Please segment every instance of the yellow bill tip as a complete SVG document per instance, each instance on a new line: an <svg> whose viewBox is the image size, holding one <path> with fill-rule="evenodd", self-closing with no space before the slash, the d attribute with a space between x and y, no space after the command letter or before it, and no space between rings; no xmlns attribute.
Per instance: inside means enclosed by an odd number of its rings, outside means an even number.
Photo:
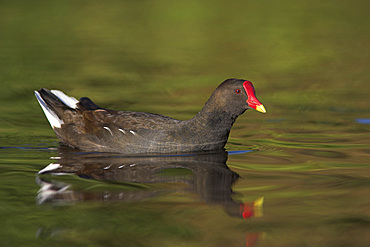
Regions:
<svg viewBox="0 0 370 247"><path fill-rule="evenodd" d="M262 113L266 113L266 111L265 107L261 104L259 105L257 105L255 109L260 112Z"/></svg>

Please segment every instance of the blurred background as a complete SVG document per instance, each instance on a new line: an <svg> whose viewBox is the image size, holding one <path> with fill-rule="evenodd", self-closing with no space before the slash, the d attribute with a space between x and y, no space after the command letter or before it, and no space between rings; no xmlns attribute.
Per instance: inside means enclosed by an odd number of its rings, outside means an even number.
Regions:
<svg viewBox="0 0 370 247"><path fill-rule="evenodd" d="M4 228L0 234L1 241L11 246L38 245L63 246L67 243L73 246L160 246L244 246L252 242L257 246L367 246L370 240L366 233L370 228L369 195L370 121L369 98L370 86L369 53L370 31L369 2L365 0L310 1L272 0L138 1L123 0L101 1L48 1L2 0L0 4L0 168L1 175L0 218ZM32 92L42 87L61 90L77 98L88 96L98 105L111 109L152 112L184 120L192 117L199 111L214 89L227 78L242 78L253 82L259 99L266 107L267 115L249 110L237 120L226 147L227 151L248 151L244 153L230 156L227 165L241 177L233 188L239 201L252 201L264 195L266 212L262 220L245 222L222 213L222 209L207 205L192 194L186 194L186 199L172 194L136 204L80 203L74 209L37 206L35 200L39 186L35 182L35 173L50 163L49 157L58 156L58 142ZM115 191L118 187L97 181L88 183L76 176L67 180L81 192L95 188ZM106 228L99 228L102 221L110 222ZM171 217L176 218L177 225L171 226ZM52 238L56 228L60 237ZM129 237L121 234L129 228ZM163 222L154 225L145 221Z"/></svg>

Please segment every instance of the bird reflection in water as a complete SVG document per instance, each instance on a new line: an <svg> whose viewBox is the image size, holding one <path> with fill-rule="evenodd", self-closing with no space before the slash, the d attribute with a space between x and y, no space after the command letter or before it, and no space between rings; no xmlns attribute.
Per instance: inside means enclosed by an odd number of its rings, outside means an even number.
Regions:
<svg viewBox="0 0 370 247"><path fill-rule="evenodd" d="M60 205L69 204L84 201L94 201L125 202L138 201L165 193L174 192L196 193L201 200L211 205L220 205L231 216L247 219L262 216L263 197L253 202L238 202L233 200L232 185L238 180L239 176L236 172L230 170L226 164L228 153L224 151L179 155L124 156L119 154L93 153L76 153L75 149L61 147L59 157L53 157L56 161L39 171L36 181L40 187L37 198L38 204L50 203ZM113 189L109 191L95 192L80 190L76 190L68 183L55 180L56 176L47 176L47 174L60 175L75 174L82 178L123 184L139 188L152 184L184 184L188 186L157 186L153 189L143 189L121 190Z"/></svg>

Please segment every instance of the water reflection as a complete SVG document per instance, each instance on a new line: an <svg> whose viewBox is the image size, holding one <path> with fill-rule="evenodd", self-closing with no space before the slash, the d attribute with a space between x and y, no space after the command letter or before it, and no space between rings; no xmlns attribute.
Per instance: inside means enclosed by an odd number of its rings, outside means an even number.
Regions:
<svg viewBox="0 0 370 247"><path fill-rule="evenodd" d="M226 166L228 155L225 151L205 153L200 154L155 156L126 156L96 153L76 153L75 149L61 148L58 157L51 157L57 161L39 171L36 181L40 188L37 198L39 204L49 203L57 205L71 204L83 201L125 202L138 201L171 192L194 193L203 201L208 204L221 205L230 216L248 218L262 215L262 198L255 201L242 203L234 200L232 186L240 176ZM92 192L88 190L76 189L72 184L56 179L64 177L46 176L47 174L58 175L74 174L85 179L93 179L99 181L105 181L108 188L102 191ZM124 189L110 188L108 186L118 184Z"/></svg>

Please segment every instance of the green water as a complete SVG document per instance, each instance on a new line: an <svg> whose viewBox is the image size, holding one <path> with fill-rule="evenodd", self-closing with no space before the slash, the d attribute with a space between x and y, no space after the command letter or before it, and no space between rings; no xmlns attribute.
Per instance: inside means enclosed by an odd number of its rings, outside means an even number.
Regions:
<svg viewBox="0 0 370 247"><path fill-rule="evenodd" d="M370 33L369 2L364 0L304 1L149 1L1 1L0 10L0 240L1 246L370 246L370 172L369 47ZM237 119L226 147L229 154L208 154L200 156L166 157L123 157L76 153L70 150L60 150L58 142L32 92L42 87L62 90L75 97L89 96L98 104L107 108L158 113L180 119L188 119L199 111L215 87L225 79L233 77L247 79L254 83L259 100L266 106L267 115L250 110ZM241 218L241 209L259 199L264 197L263 210L255 208L255 217ZM59 174L36 174L51 163L64 164Z"/></svg>

